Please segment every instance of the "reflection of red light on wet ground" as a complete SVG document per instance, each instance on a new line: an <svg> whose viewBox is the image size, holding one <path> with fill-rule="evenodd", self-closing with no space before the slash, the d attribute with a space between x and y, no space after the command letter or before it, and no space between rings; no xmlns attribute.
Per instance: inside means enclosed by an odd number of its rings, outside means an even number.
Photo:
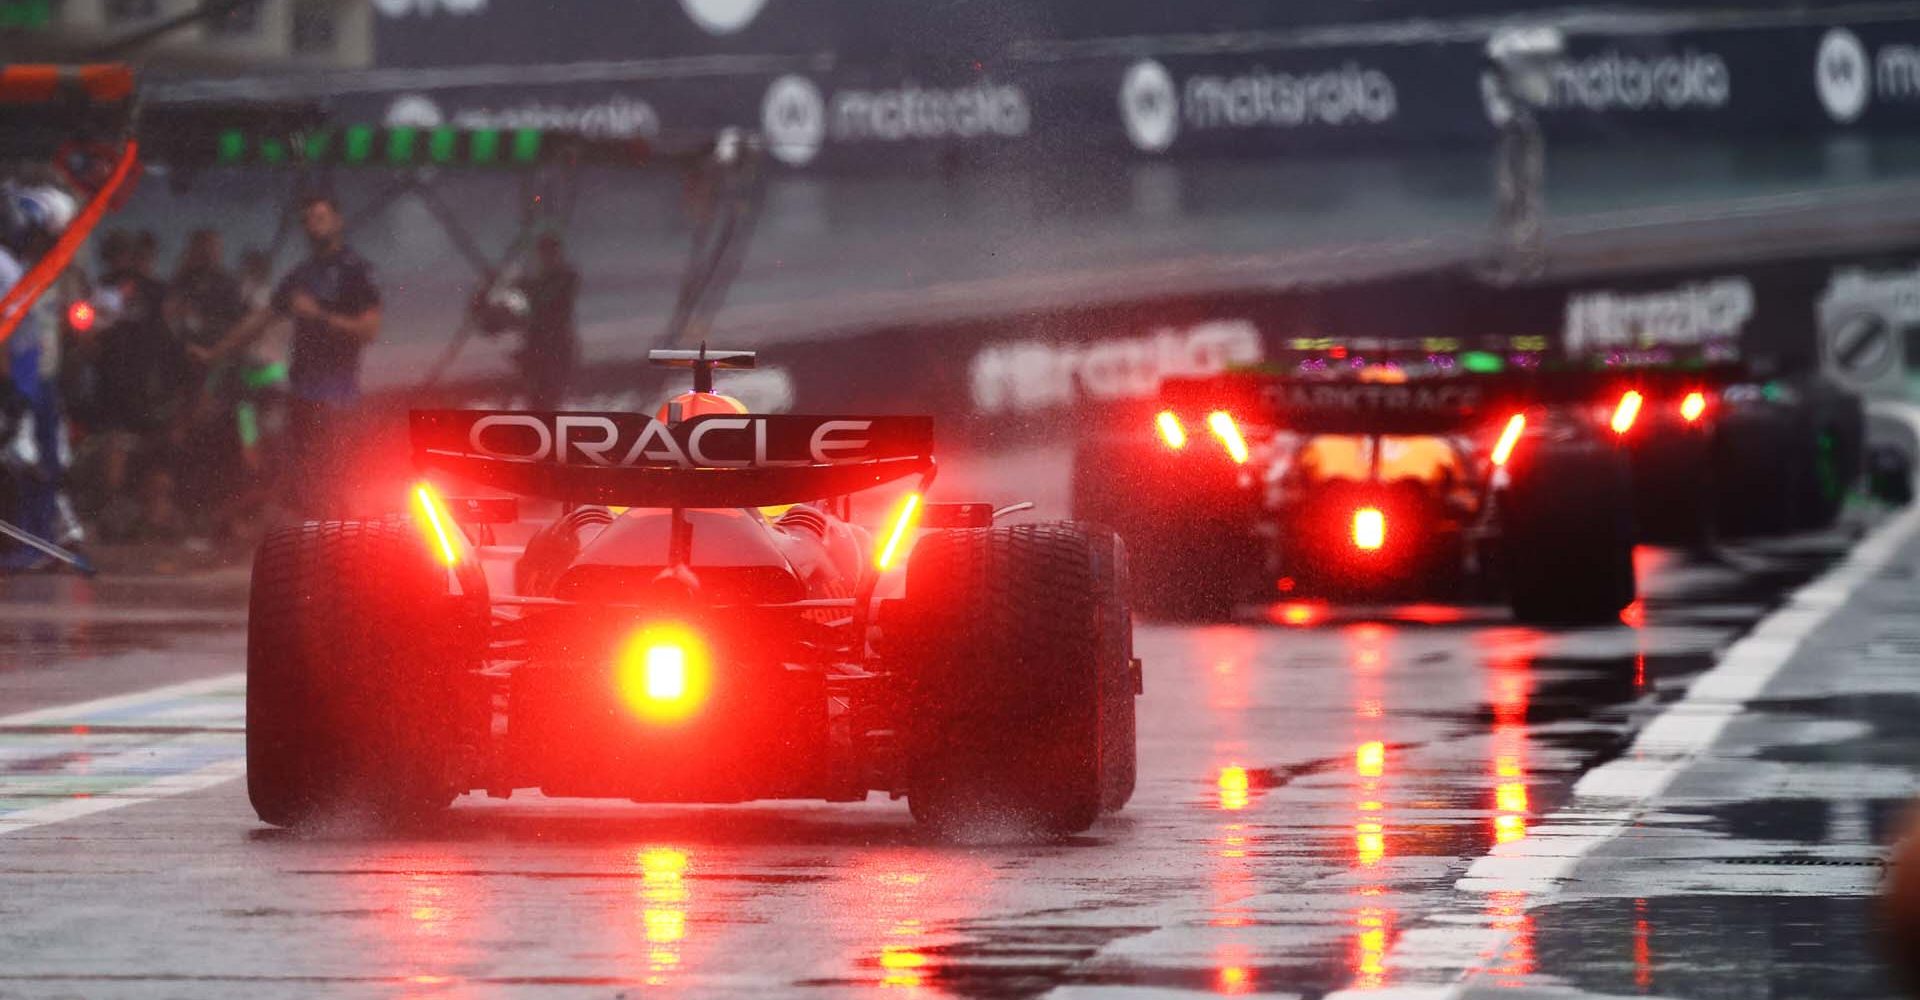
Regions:
<svg viewBox="0 0 1920 1000"><path fill-rule="evenodd" d="M1286 602L1268 609L1269 620L1279 624L1295 627L1304 627L1313 625L1324 617L1325 608L1321 604L1302 602Z"/></svg>
<svg viewBox="0 0 1920 1000"><path fill-rule="evenodd" d="M1636 654L1635 663L1634 685L1637 690L1644 690L1647 682L1646 665L1646 658L1644 653Z"/></svg>
<svg viewBox="0 0 1920 1000"><path fill-rule="evenodd" d="M1508 890L1489 893L1487 911L1492 927L1510 935L1504 948L1494 959L1494 964L1488 969L1497 987L1510 988L1522 985L1519 978L1532 974L1535 968L1534 939L1534 919L1526 908L1526 893Z"/></svg>
<svg viewBox="0 0 1920 1000"><path fill-rule="evenodd" d="M1357 911L1354 922L1356 928L1352 960L1353 988L1360 990L1378 990L1386 985L1385 959L1389 945L1389 918L1385 910L1376 906L1365 906Z"/></svg>
<svg viewBox="0 0 1920 1000"><path fill-rule="evenodd" d="M1647 901L1643 898L1634 900L1636 918L1633 935L1633 954L1635 986L1642 993L1650 993L1653 983L1653 969L1650 942L1650 922L1647 915Z"/></svg>
<svg viewBox="0 0 1920 1000"><path fill-rule="evenodd" d="M931 963L926 954L907 945L889 944L883 946L878 962L883 972L881 983L882 988L918 989L924 982L923 970ZM916 920L905 926L897 926L888 933L916 937L919 933Z"/></svg>
<svg viewBox="0 0 1920 1000"><path fill-rule="evenodd" d="M1527 837L1530 796L1526 777L1527 719L1530 690L1529 661L1519 657L1512 667L1489 675L1493 714L1492 737L1495 811L1492 821L1495 843L1511 843Z"/></svg>
<svg viewBox="0 0 1920 1000"><path fill-rule="evenodd" d="M1645 627L1645 609L1643 600L1637 599L1620 612L1620 621L1629 627L1637 629Z"/></svg>
<svg viewBox="0 0 1920 1000"><path fill-rule="evenodd" d="M1384 827L1380 822L1362 821L1355 826L1355 852L1358 863L1363 867L1372 867L1384 859L1385 851Z"/></svg>
<svg viewBox="0 0 1920 1000"><path fill-rule="evenodd" d="M641 921L644 937L648 945L648 984L665 985L667 974L678 968L682 961L681 945L686 935L686 908L690 895L684 878L689 858L684 852L669 848L642 849L636 859L641 875Z"/></svg>
<svg viewBox="0 0 1920 1000"><path fill-rule="evenodd" d="M1221 768L1217 780L1220 808L1231 811L1237 811L1245 808L1250 802L1250 778L1245 768L1237 765L1232 765Z"/></svg>
<svg viewBox="0 0 1920 1000"><path fill-rule="evenodd" d="M1229 995L1240 995L1252 992L1254 987L1253 975L1247 967L1240 965L1222 965L1216 973L1216 992Z"/></svg>
<svg viewBox="0 0 1920 1000"><path fill-rule="evenodd" d="M1384 744L1380 741L1370 741L1360 745L1356 750L1355 759L1356 772L1365 777L1380 777L1384 772L1386 753Z"/></svg>
<svg viewBox="0 0 1920 1000"><path fill-rule="evenodd" d="M1438 625L1458 623L1466 619L1466 611L1459 607L1437 604L1408 604L1395 609L1393 616L1399 620L1428 625Z"/></svg>

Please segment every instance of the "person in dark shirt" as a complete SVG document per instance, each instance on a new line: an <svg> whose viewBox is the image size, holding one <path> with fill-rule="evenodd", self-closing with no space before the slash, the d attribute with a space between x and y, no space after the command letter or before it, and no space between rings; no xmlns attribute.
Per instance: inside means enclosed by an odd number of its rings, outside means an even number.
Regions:
<svg viewBox="0 0 1920 1000"><path fill-rule="evenodd" d="M344 243L344 218L331 197L313 196L302 205L302 222L312 253L281 280L265 310L251 315L211 349L196 354L211 361L253 344L277 318L293 322L287 438L295 474L290 502L298 509L319 513L338 509L344 501L339 492L339 444L353 437L350 427L360 392L359 375L363 349L378 337L382 321L381 296L369 264Z"/></svg>
<svg viewBox="0 0 1920 1000"><path fill-rule="evenodd" d="M184 408L184 455L179 471L182 506L204 527L223 527L225 519L221 513L246 484L240 439L234 413L239 400L238 377L234 363L193 364L192 401ZM225 265L223 247L218 231L203 228L192 233L167 290L166 313L170 326L189 352L217 344L247 313L239 280Z"/></svg>
<svg viewBox="0 0 1920 1000"><path fill-rule="evenodd" d="M581 278L566 257L560 239L552 233L541 236L536 246L538 269L519 284L528 306L522 344L515 357L527 384L530 408L537 410L556 410L564 399L578 361L575 309Z"/></svg>
<svg viewBox="0 0 1920 1000"><path fill-rule="evenodd" d="M191 393L192 378L182 346L167 325L165 315L166 287L153 273L153 241L150 235L113 231L103 239L101 255L105 270L97 295L106 324L95 340L95 401L92 430L99 432L102 492L97 501L104 533L111 537L147 532L168 535L180 530L173 480L176 424Z"/></svg>
<svg viewBox="0 0 1920 1000"><path fill-rule="evenodd" d="M168 287L166 314L174 330L187 344L208 347L215 345L245 316L246 308L237 277L225 267L221 235L213 229L199 229L192 234Z"/></svg>

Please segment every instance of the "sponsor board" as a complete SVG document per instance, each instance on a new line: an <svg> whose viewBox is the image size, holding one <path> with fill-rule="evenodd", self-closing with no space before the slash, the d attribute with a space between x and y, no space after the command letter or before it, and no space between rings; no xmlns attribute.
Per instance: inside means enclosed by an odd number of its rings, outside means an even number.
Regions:
<svg viewBox="0 0 1920 1000"><path fill-rule="evenodd" d="M1109 402L1146 398L1154 394L1165 377L1213 375L1235 366L1255 364L1265 359L1265 347L1258 328L1250 319L1223 319L1197 323L1187 327L1162 329L1143 336L1110 338L1083 343L1066 343L1037 339L991 342L980 346L969 365L971 403L977 413L1029 412L1068 406L1081 401Z"/></svg>
<svg viewBox="0 0 1920 1000"><path fill-rule="evenodd" d="M1816 304L1823 368L1854 387L1864 389L1886 389L1904 395L1906 389L1905 342L1912 332L1920 329L1920 264L1898 268L1843 267L1834 269Z"/></svg>
<svg viewBox="0 0 1920 1000"><path fill-rule="evenodd" d="M482 14L488 6L488 0L373 0L373 5L380 14L391 19L416 15L425 17L443 13L452 16Z"/></svg>
<svg viewBox="0 0 1920 1000"><path fill-rule="evenodd" d="M680 0L680 4L689 18L702 30L711 35L727 35L737 33L750 25L766 5L769 0Z"/></svg>
<svg viewBox="0 0 1920 1000"><path fill-rule="evenodd" d="M1874 106L1920 105L1920 43L1891 40L1870 42L1850 27L1833 27L1823 34L1815 53L1813 78L1816 97L1831 121L1846 126L1857 122ZM1920 40L1920 31L1915 31L1916 40Z"/></svg>
<svg viewBox="0 0 1920 1000"><path fill-rule="evenodd" d="M1159 61L1148 59L1133 63L1122 75L1118 95L1121 122L1132 145L1139 151L1157 153L1167 150L1183 130L1197 133L1226 130L1337 128L1384 125L1393 122L1399 113L1399 97L1393 80L1385 70L1350 59L1316 69L1271 69L1258 63L1232 72L1191 72L1179 80Z"/></svg>
<svg viewBox="0 0 1920 1000"><path fill-rule="evenodd" d="M1565 55L1553 59L1547 64L1545 85L1538 97L1541 112L1581 112L1600 115L1636 114L1648 112L1719 111L1733 102L1733 72L1727 59L1716 52L1688 46L1677 52L1640 53L1613 47L1583 55ZM1479 87L1488 120L1496 126L1505 125L1513 114L1490 70L1482 70Z"/></svg>
<svg viewBox="0 0 1920 1000"><path fill-rule="evenodd" d="M618 94L594 101L566 103L529 98L510 103L461 105L448 112L437 98L422 94L403 94L391 100L383 119L388 127L434 128L449 124L467 130L532 128L549 131L577 133L590 138L623 139L656 137L662 129L659 116L650 102Z"/></svg>
<svg viewBox="0 0 1920 1000"><path fill-rule="evenodd" d="M1567 296L1562 330L1564 351L1570 356L1587 356L1615 351L1667 347L1692 347L1739 337L1755 314L1755 291L1748 278L1732 274L1660 289L1637 291L1594 290L1573 292Z"/></svg>
<svg viewBox="0 0 1920 1000"><path fill-rule="evenodd" d="M760 116L762 131L774 156L788 165L801 166L813 161L827 144L900 144L916 142L1023 138L1032 128L1031 102L1027 90L1019 85L984 80L953 88L923 85L910 80L888 88L838 87L826 92L807 75L787 74L773 80L763 96Z"/></svg>
<svg viewBox="0 0 1920 1000"><path fill-rule="evenodd" d="M871 462L879 459L929 454L931 446L931 421L922 417L881 416L707 415L672 424L631 412L495 412L460 410L415 410L410 416L411 433L416 449L428 454L461 455L532 465L551 464L606 468L674 468L678 469L789 468Z"/></svg>

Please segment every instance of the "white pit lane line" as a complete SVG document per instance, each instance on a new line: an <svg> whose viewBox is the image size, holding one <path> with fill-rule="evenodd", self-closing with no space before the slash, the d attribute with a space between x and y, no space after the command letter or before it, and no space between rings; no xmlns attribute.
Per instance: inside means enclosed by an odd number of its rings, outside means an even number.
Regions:
<svg viewBox="0 0 1920 1000"><path fill-rule="evenodd" d="M1328 1000L1455 1000L1465 994L1477 975L1497 964L1516 934L1512 920L1489 916L1489 900L1500 899L1530 910L1559 893L1581 861L1628 830L1655 797L1706 751L1782 669L1807 638L1868 583L1920 530L1920 502L1915 503L1865 537L1839 565L1794 592L1782 605L1724 653L1714 667L1696 679L1683 696L1652 719L1618 758L1585 774L1573 786L1568 803L1533 826L1526 837L1499 846L1474 862L1454 886L1458 899L1401 934L1382 963L1395 973L1439 981L1373 990L1348 989L1326 995ZM1876 403L1876 413L1906 422L1920 436L1920 405Z"/></svg>
<svg viewBox="0 0 1920 1000"><path fill-rule="evenodd" d="M0 717L0 836L214 786L244 775L244 674L233 673L128 694Z"/></svg>

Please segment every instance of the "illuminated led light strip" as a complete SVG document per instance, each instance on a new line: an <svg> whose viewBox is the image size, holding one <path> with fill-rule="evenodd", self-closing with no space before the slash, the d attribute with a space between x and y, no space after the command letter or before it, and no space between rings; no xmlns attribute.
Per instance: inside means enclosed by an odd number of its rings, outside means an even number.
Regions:
<svg viewBox="0 0 1920 1000"><path fill-rule="evenodd" d="M442 560L449 566L458 565L460 554L451 535L451 517L444 509L439 499L429 484L421 483L414 490L415 505L438 548Z"/></svg>
<svg viewBox="0 0 1920 1000"><path fill-rule="evenodd" d="M1172 450L1180 450L1186 446L1188 439L1185 429L1176 415L1170 411L1161 411L1156 417L1155 421L1157 429L1164 443Z"/></svg>
<svg viewBox="0 0 1920 1000"><path fill-rule="evenodd" d="M1491 454L1491 460L1496 467L1505 465L1509 460L1520 439L1526 425L1525 415L1516 413L1508 421Z"/></svg>
<svg viewBox="0 0 1920 1000"><path fill-rule="evenodd" d="M1236 464L1245 464L1250 458L1250 449L1231 415L1224 411L1214 411L1207 419L1208 426L1214 435L1219 439L1229 455Z"/></svg>
<svg viewBox="0 0 1920 1000"><path fill-rule="evenodd" d="M1629 390L1621 398L1611 419L1611 429L1617 434L1625 434L1635 423L1644 403L1644 397L1637 391Z"/></svg>
<svg viewBox="0 0 1920 1000"><path fill-rule="evenodd" d="M876 564L881 571L890 568L894 561L902 541L908 533L922 503L922 496L917 492L912 492L905 497L893 522L886 540L876 559Z"/></svg>

